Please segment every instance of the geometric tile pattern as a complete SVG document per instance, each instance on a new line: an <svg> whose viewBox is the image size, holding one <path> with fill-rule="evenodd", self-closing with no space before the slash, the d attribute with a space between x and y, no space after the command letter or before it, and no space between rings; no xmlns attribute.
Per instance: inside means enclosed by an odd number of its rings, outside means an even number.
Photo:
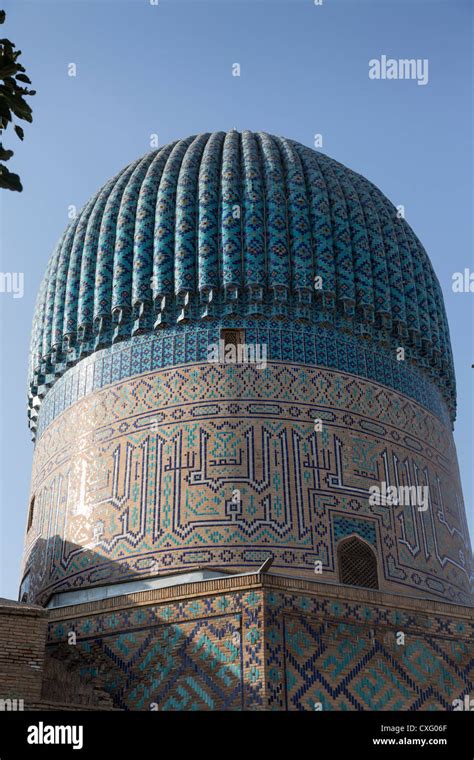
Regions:
<svg viewBox="0 0 474 760"><path fill-rule="evenodd" d="M469 602L469 544L451 431L436 417L405 396L347 373L271 362L264 371L252 365L216 365L204 364L163 370L127 380L87 396L69 408L50 425L36 445L32 485L35 502L33 523L26 540L25 570L30 569L31 597L43 600L52 592L202 566L218 567L236 572L258 566L271 554L275 569L299 576L314 577L315 561L320 561L324 580L337 580L335 557L337 540L353 533L369 541L377 550L381 587L396 591L465 603ZM426 513L412 507L369 504L369 487L380 482L428 485L430 498ZM323 421L321 433L313 429L317 417Z"/></svg>
<svg viewBox="0 0 474 760"><path fill-rule="evenodd" d="M336 543L346 536L357 535L369 542L374 546L376 546L376 532L375 525L368 521L335 515L333 520L334 538Z"/></svg>
<svg viewBox="0 0 474 760"><path fill-rule="evenodd" d="M441 289L424 247L392 203L369 181L332 159L294 141L258 132L235 131L196 135L167 145L136 160L108 182L86 205L66 229L50 259L38 296L32 332L29 371L31 427L36 428L36 412L46 392L75 362L96 351L133 336L178 325L184 337L189 323L203 325L208 318L249 317L261 314L283 320L286 326L301 322L364 336L376 350L388 346L391 353L402 344L418 367L427 373L443 395L453 417L455 412L455 382L449 334Z"/></svg>
<svg viewBox="0 0 474 760"><path fill-rule="evenodd" d="M156 628L136 629L132 632L81 641L80 650L83 657L82 675L92 675L97 669L99 664L106 670L108 662L111 674L108 686L113 682L115 706L125 709L136 710L150 709L150 705L157 704L164 710L229 710L242 708L243 693L242 660L240 645L240 622L238 618L228 617L173 625L163 625Z"/></svg>
<svg viewBox="0 0 474 760"><path fill-rule="evenodd" d="M408 361L399 362L385 349L374 349L370 343L332 329L316 328L295 324L285 327L277 320L252 320L243 318L233 320L232 326L245 329L246 342L267 346L267 360L334 368L385 385L416 401L449 425L449 414L439 391L426 375ZM219 342L221 324L210 319L206 328L188 326L184 334L177 328L170 328L160 334L139 336L95 353L81 361L55 382L43 400L37 424L37 439L56 417L72 405L92 392L132 377L172 366L205 362L208 354L208 346Z"/></svg>
<svg viewBox="0 0 474 760"><path fill-rule="evenodd" d="M236 710L251 709L302 710L451 709L453 699L472 693L473 663L467 605L470 600L470 548L451 426L457 401L452 354L441 288L423 246L395 208L374 185L337 162L286 138L232 130L182 139L136 160L103 186L66 229L51 258L38 295L32 332L29 373L29 419L36 445L24 565L30 601L45 603L52 593L206 567L239 573L257 567L270 556L277 576L241 576L190 584L184 596L173 587L51 611L48 654L68 660L70 631L77 633L75 657L84 676L99 674L116 707L131 710ZM373 547L380 591L340 586L337 570L338 542L355 535ZM223 327L244 328L246 343L266 344L269 366L208 364L205 355ZM428 487L427 509L373 502L368 495L383 482L388 485ZM396 361L399 347L406 349L405 361Z"/></svg>
<svg viewBox="0 0 474 760"><path fill-rule="evenodd" d="M157 704L160 710L228 710L259 709L262 705L263 665L262 661L263 637L261 597L250 592L243 594L226 595L157 606L145 607L57 623L50 626L48 651L53 656L67 659L68 651L64 642L69 632L74 631L77 637L75 651L81 654L81 674L88 677L99 670L105 679L105 688L113 695L115 707L131 710L150 710Z"/></svg>
<svg viewBox="0 0 474 760"><path fill-rule="evenodd" d="M468 643L450 642L447 647L444 639L416 638L404 646L397 646L395 631L389 636L392 646L379 642L377 635L372 639L368 628L343 624L329 625L302 618L295 620L290 617L284 620L285 673L287 688L286 709L314 709L314 702L321 702L323 709L354 710L384 710L423 709L437 707L448 710L454 699L468 692L459 665L468 658ZM433 679L439 679L442 688L433 687ZM301 678L304 673L304 684Z"/></svg>
<svg viewBox="0 0 474 760"><path fill-rule="evenodd" d="M272 592L266 594L266 659L270 684L269 709L303 710L451 710L453 700L472 693L474 686L474 661L472 650L473 623L452 621L429 614L408 615L399 610L331 601L307 596L297 596ZM399 631L405 634L404 644L396 644ZM284 681L286 689L283 693L280 686ZM429 602L424 608L429 612Z"/></svg>
<svg viewBox="0 0 474 760"><path fill-rule="evenodd" d="M86 615L62 609L60 619L49 624L48 653L66 660L71 650L65 642L71 631L76 632L75 658L80 651L81 673L90 676L99 671L116 706L126 710L220 710L451 710L453 701L473 692L474 666L472 647L474 621L458 607L450 617L448 608L434 613L428 601L406 609L393 607L394 596L388 605L377 591L377 601L346 598L339 588L336 596L327 596L323 587L315 586L311 592L280 588L289 581L268 577L263 588L247 591L199 592L178 601L127 603L125 610L89 610ZM405 637L404 644L396 644L401 631Z"/></svg>

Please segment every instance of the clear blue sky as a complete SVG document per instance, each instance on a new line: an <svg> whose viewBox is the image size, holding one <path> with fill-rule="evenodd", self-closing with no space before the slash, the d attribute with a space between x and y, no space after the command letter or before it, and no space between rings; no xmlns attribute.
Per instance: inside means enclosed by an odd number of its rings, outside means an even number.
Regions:
<svg viewBox="0 0 474 760"><path fill-rule="evenodd" d="M454 351L458 386L458 417L455 434L472 536L474 524L473 511L473 293L452 294L451 273L473 265L472 2L464 1L325 0L320 8L312 0L216 1L159 0L159 6L151 6L149 0L37 0L0 3L7 11L7 24L0 30L23 50L22 60L39 94L33 99L34 123L26 126L23 145L8 131L3 143L16 151L10 167L20 174L25 188L23 194L0 192L1 272L25 272L25 294L21 300L0 293L2 426L0 439L1 449L0 595L16 598L27 506L33 448L26 422L26 376L30 326L36 293L51 250L66 224L69 204L79 207L114 173L149 149L149 135L158 132L160 144L203 131L249 128L284 135L312 146L314 133L323 133L323 151L368 177L396 204L405 204L406 217L429 252L444 291ZM381 56L429 59L429 84L420 87L415 81L371 81L368 77L368 60ZM77 65L76 79L66 75L69 62ZM241 64L241 78L231 77L231 66Z"/></svg>

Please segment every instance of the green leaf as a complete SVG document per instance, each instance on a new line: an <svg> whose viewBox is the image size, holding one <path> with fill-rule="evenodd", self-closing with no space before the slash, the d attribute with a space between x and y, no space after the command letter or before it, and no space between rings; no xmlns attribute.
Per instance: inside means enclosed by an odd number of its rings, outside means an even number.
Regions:
<svg viewBox="0 0 474 760"><path fill-rule="evenodd" d="M16 94L22 96L31 96L36 94L36 90L30 90L26 88L22 87L18 88L16 88Z"/></svg>
<svg viewBox="0 0 474 760"><path fill-rule="evenodd" d="M18 95L7 95L7 101L8 105L11 110L17 117L30 122L32 121L32 111L30 107L22 97Z"/></svg>
<svg viewBox="0 0 474 760"><path fill-rule="evenodd" d="M9 189L9 190L21 192L23 189L19 176L16 174L9 172L7 168L0 164L0 188Z"/></svg>
<svg viewBox="0 0 474 760"><path fill-rule="evenodd" d="M0 160L7 161L14 155L14 152L10 150L7 150L2 147L4 146L0 144Z"/></svg>
<svg viewBox="0 0 474 760"><path fill-rule="evenodd" d="M32 123L32 110L24 98L34 96L36 91L24 86L33 84L27 75L25 68L18 60L21 55L21 50L17 50L15 44L3 37L0 41L0 134L12 123L16 134L20 140L24 140L24 129L18 125L13 123L13 117ZM0 188L19 192L23 189L19 176L9 171L4 164L0 164ZM0 142L0 161L6 162L10 160L13 155L13 151L5 149ZM6 15L5 10L0 10L0 24L5 23Z"/></svg>
<svg viewBox="0 0 474 760"><path fill-rule="evenodd" d="M28 114L28 112L22 113L17 113L15 110L15 114L19 119L29 122L27 123L32 123L32 121L31 108Z"/></svg>
<svg viewBox="0 0 474 760"><path fill-rule="evenodd" d="M0 64L0 78L5 79L9 77L13 76L17 73L18 69L16 63L7 62L4 64Z"/></svg>
<svg viewBox="0 0 474 760"><path fill-rule="evenodd" d="M16 91L18 86L14 77L4 77L3 79L4 83L4 87L8 90L14 92Z"/></svg>
<svg viewBox="0 0 474 760"><path fill-rule="evenodd" d="M0 97L0 116L5 120L8 122L11 122L11 116L10 109L7 104L5 98Z"/></svg>

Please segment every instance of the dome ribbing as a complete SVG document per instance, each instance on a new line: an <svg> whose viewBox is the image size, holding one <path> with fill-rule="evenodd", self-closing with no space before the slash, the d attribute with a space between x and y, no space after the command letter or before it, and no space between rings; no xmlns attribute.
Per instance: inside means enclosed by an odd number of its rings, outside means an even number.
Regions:
<svg viewBox="0 0 474 760"><path fill-rule="evenodd" d="M389 200L370 181L330 158L291 140L260 133L230 131L193 136L168 145L137 160L104 185L66 229L51 258L38 295L31 342L30 371L30 408L37 409L43 395L68 368L92 352L133 336L188 322L233 315L266 316L328 326L358 335L385 348L406 347L407 359L431 376L455 416L455 383L448 326L440 286L423 246Z"/></svg>

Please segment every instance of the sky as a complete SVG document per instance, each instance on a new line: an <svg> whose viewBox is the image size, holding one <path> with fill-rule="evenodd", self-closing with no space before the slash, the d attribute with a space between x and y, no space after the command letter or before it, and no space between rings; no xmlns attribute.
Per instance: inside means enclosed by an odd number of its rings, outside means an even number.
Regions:
<svg viewBox="0 0 474 760"><path fill-rule="evenodd" d="M8 18L1 31L23 51L21 59L38 94L29 100L34 112L33 124L26 126L23 144L7 129L2 144L16 152L8 167L20 175L25 189L21 194L0 190L0 271L24 273L23 298L0 292L1 399L0 460L0 596L17 598L22 548L26 521L33 449L26 418L26 378L30 329L36 293L52 249L67 224L69 206L81 207L114 173L150 149L150 135L158 134L159 145L196 133L235 128L267 131L313 146L315 133L323 135L322 151L372 180L396 205L403 204L407 220L428 251L443 289L450 326L458 388L458 413L455 434L471 537L474 533L473 486L473 292L453 293L452 273L473 268L473 97L472 93L473 5L469 0L374 0L325 0L318 6L311 0L221 0L217 1L143 0L16 0L3 2ZM428 61L428 81L423 85L414 80L369 79L369 61L385 55L393 59L413 58ZM231 76L234 63L240 63L240 77ZM71 62L76 65L76 77L69 76Z"/></svg>

